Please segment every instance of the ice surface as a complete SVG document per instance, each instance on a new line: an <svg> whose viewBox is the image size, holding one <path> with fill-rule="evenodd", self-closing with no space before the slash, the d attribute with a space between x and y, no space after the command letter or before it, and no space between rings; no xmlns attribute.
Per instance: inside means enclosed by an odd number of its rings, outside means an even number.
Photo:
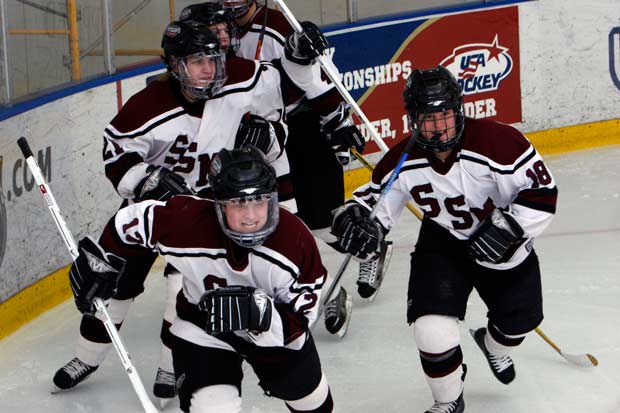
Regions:
<svg viewBox="0 0 620 413"><path fill-rule="evenodd" d="M486 325L485 308L476 294L471 297L466 321L460 327L464 359L469 368L465 391L466 411L514 413L533 412L620 412L620 203L620 146L611 146L545 158L559 185L558 213L552 225L535 243L542 265L545 317L541 328L565 352L575 354L592 353L600 360L598 367L588 369L570 365L533 332L514 353L517 378L509 387L497 382L466 329ZM411 247L415 242L419 225L414 216L405 211L398 226L391 234L395 247L388 276L376 300L370 305L355 293L356 263L352 263L344 277L344 285L353 295L354 309L348 335L341 341L325 332L321 320L315 331L315 337L338 412L424 412L433 402L425 381L410 327L405 322L406 291ZM111 413L140 412L142 408L113 349L96 373L72 391L50 395L51 379L57 369L72 358L79 325L79 315L70 300L43 315L0 342L0 412L12 413L75 412ZM160 262L149 277L146 291L132 307L121 334L146 387L150 394L159 356L159 335L165 288ZM251 369L247 368L243 388L243 412L288 412L280 401L264 396ZM335 272L343 258L323 247L326 267ZM180 411L175 399L165 411Z"/></svg>

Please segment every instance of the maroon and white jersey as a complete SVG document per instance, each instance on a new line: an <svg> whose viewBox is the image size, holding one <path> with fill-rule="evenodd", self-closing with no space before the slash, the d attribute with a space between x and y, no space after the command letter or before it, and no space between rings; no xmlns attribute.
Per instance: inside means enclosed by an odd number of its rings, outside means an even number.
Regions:
<svg viewBox="0 0 620 413"><path fill-rule="evenodd" d="M285 54L284 49L286 37L294 31L281 11L269 8L262 45L260 51L259 60L271 61L281 59L285 74L289 74L288 60L284 59ZM309 100L318 100L312 104L314 109L322 114L330 113L342 100L336 88L322 72L319 64L315 63L312 67L312 75L302 79L297 77L293 79L294 83L305 92L305 97ZM255 59L258 42L264 21L265 7L259 5L256 13L245 27L239 30L240 45L236 55L248 59ZM298 102L286 107L289 112L297 106Z"/></svg>
<svg viewBox="0 0 620 413"><path fill-rule="evenodd" d="M142 247L156 251L183 275L183 288L177 299L178 318L172 323L171 332L179 337L199 345L232 350L228 343L206 333L188 314L207 315L196 307L204 293L215 288L234 285L249 286L264 290L275 301L270 330L260 334L238 333L243 339L262 347L282 346L299 350L307 338L309 326L315 321L321 297L321 291L327 276L312 234L299 218L280 207L280 220L276 229L261 246L245 249L238 247L222 232L212 201L190 196L176 196L165 202L149 200L133 204L118 211L114 219L105 229L100 242L103 248L122 257L129 257Z"/></svg>
<svg viewBox="0 0 620 413"><path fill-rule="evenodd" d="M277 174L281 201L293 200L288 160L282 146L288 129L283 121L285 106L282 89L280 73L272 64L233 57L227 60L228 79L223 87L210 99L189 103L180 93L177 81L168 76L163 76L149 83L146 88L131 97L104 131L104 146L103 153L106 175L123 198L133 199L135 186L144 178L149 165L164 166L181 175L196 192L208 187L207 175L212 157L222 148L233 149L241 118L247 112L261 116L274 123L279 140L266 155ZM302 66L296 65L300 71L308 71Z"/></svg>
<svg viewBox="0 0 620 413"><path fill-rule="evenodd" d="M442 162L432 154L416 147L408 156L394 184L379 206L377 217L384 227L391 228L396 222L405 204L411 200L424 212L424 216L433 220L448 230L458 239L467 240L486 216L496 207L505 209L520 224L528 238L507 262L496 264L479 262L480 265L500 269L512 268L524 260L531 250L533 238L541 234L550 223L556 208L557 188L553 176L534 147L521 133L511 126L488 120L477 120L467 118L463 138L446 161ZM386 184L402 153L407 142L403 140L386 154L375 168L370 183L359 188L354 193L354 198L373 207L383 185Z"/></svg>

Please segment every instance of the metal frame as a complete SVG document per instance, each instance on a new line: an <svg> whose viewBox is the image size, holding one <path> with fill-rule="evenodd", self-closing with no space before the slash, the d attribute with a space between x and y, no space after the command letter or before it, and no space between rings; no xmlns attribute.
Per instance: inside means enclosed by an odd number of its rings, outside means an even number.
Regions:
<svg viewBox="0 0 620 413"><path fill-rule="evenodd" d="M102 14L102 25L104 34L103 37L103 50L104 66L105 70L108 75L114 74L116 70L114 58L115 58L114 47L114 35L112 19L112 0L101 0Z"/></svg>
<svg viewBox="0 0 620 413"><path fill-rule="evenodd" d="M9 76L8 63L7 29L7 24L4 0L0 0L0 67L2 71L0 76L4 85L2 89L2 94L0 97L0 103L9 104L11 100L11 84Z"/></svg>

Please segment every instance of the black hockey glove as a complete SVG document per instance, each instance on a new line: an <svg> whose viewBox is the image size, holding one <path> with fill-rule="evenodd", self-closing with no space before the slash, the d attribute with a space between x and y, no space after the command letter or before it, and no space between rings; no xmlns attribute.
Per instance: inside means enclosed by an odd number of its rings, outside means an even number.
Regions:
<svg viewBox="0 0 620 413"><path fill-rule="evenodd" d="M243 330L247 330L251 332L262 332L270 330L273 305L271 298L262 290L246 286L230 286L207 291L202 297L199 303L199 308L208 313L207 325L204 330L209 334L224 333Z"/></svg>
<svg viewBox="0 0 620 413"><path fill-rule="evenodd" d="M370 211L363 206L357 203L349 203L337 209L332 224L331 233L338 238L337 242L340 247L361 261L367 261L375 258L385 243L383 229L377 220L370 220Z"/></svg>
<svg viewBox="0 0 620 413"><path fill-rule="evenodd" d="M365 147L365 140L358 128L354 125L349 113L349 106L345 103L341 103L336 110L326 116L321 116L321 131L325 136L328 143L332 148L337 158L341 165L346 165L351 161L350 148L354 147L358 152L362 153Z"/></svg>
<svg viewBox="0 0 620 413"><path fill-rule="evenodd" d="M309 21L301 22L302 33L293 32L286 38L285 45L285 56L291 61L301 65L310 65L315 58L323 53L329 46L327 40L319 28L313 23Z"/></svg>
<svg viewBox="0 0 620 413"><path fill-rule="evenodd" d="M150 165L147 169L147 176L141 180L134 190L135 197L136 201L142 201L148 199L163 201L169 200L172 196L182 194L193 194L182 177L174 172L162 166L154 166Z"/></svg>
<svg viewBox="0 0 620 413"><path fill-rule="evenodd" d="M266 155L272 148L277 138L274 128L269 121L259 116L247 113L242 118L236 135L235 144L235 148L241 148L251 144L261 150Z"/></svg>
<svg viewBox="0 0 620 413"><path fill-rule="evenodd" d="M106 300L111 298L115 295L119 279L123 272L125 267L126 261L122 258L110 253L106 253L91 237L85 237L78 244L79 255L73 264L70 270L70 282L73 292L77 308L82 313L94 314L93 302L96 297Z"/></svg>
<svg viewBox="0 0 620 413"><path fill-rule="evenodd" d="M472 258L485 262L496 263L501 261L508 250L522 239L524 232L520 225L516 221L513 217L496 208L481 222L479 226L470 238L468 250Z"/></svg>

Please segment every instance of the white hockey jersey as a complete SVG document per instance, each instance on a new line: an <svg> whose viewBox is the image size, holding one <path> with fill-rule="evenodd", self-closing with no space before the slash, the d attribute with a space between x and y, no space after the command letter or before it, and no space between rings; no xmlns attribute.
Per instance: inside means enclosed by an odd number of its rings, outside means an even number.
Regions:
<svg viewBox="0 0 620 413"><path fill-rule="evenodd" d="M431 154L416 147L408 156L393 186L384 198L378 209L377 218L385 228L389 229L394 225L407 202L411 200L424 212L425 218L429 218L448 230L458 239L467 240L486 216L496 207L504 209L521 225L527 239L505 263L493 264L479 261L480 265L498 269L512 268L524 260L531 250L533 238L541 234L550 223L556 208L557 188L553 177L536 150L522 134L511 126L488 120L477 120L467 118L462 140L454 149L449 159L442 163ZM403 140L389 151L380 161L374 171L370 183L359 188L354 193L354 199L373 207L383 186L389 180L407 142Z"/></svg>
<svg viewBox="0 0 620 413"><path fill-rule="evenodd" d="M322 71L319 64L315 63L312 67L312 75L302 79L296 77L293 81L305 94L306 99L321 101L314 104L316 110L322 114L326 114L333 110L342 100L336 88ZM294 31L281 11L269 8L267 12L267 18L263 40L258 59L270 61L280 58L285 66L283 71L288 74L287 61L283 59L285 54L284 50L285 40L288 35ZM265 17L266 8L260 5L258 10L249 23L239 32L240 46L236 54L241 57L248 59L255 59L260 35ZM295 108L299 102L291 104L287 109L289 112Z"/></svg>
<svg viewBox="0 0 620 413"><path fill-rule="evenodd" d="M205 292L215 288L235 285L250 286L264 290L275 301L270 330L260 334L238 333L235 339L241 338L260 347L283 346L292 349L299 349L307 339L309 327L315 320L323 286L327 276L312 234L300 220L285 209L280 208L280 222L276 229L261 246L245 249L238 247L223 233L217 219L213 202L192 196L176 196L165 202L149 200L134 204L120 210L105 229L100 241L101 245L105 250L126 258L136 251L137 246L155 250L170 264L177 268L183 276L183 288L177 298L177 308L178 318L172 323L171 332L182 339L204 346L232 350L224 335L216 337L208 334L203 330L207 315L196 306Z"/></svg>
<svg viewBox="0 0 620 413"><path fill-rule="evenodd" d="M285 108L280 72L271 64L232 57L227 60L228 79L223 87L211 99L190 103L180 93L177 81L166 75L154 80L143 90L131 97L104 131L104 142L103 157L107 176L123 198L130 199L134 197L134 189L146 174L146 168L150 165L164 166L181 175L194 190L199 191L208 187L207 175L212 157L223 148L233 149L241 117L248 112L261 116L276 123L276 131L280 133L278 145L274 145L266 157L274 167L278 178L280 201L292 200L292 185L290 181L288 160L283 149L287 128L283 120ZM298 90L291 83L291 89Z"/></svg>

